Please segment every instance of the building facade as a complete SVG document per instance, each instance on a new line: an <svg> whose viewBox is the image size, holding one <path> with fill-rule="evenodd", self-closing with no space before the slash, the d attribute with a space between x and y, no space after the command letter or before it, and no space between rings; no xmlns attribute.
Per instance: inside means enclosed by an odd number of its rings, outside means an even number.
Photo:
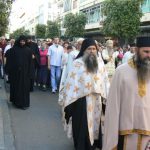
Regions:
<svg viewBox="0 0 150 150"><path fill-rule="evenodd" d="M99 40L100 40L102 36L103 39L103 36L100 31L100 30L102 27L102 23L104 20L104 16L102 12L103 2L105 0L80 0L79 8L79 12L80 11L86 14L87 18L87 22L85 27L86 31L85 36L88 37L92 37ZM144 0L143 5L141 6L143 14L143 15L141 19L141 34L144 35L150 35L150 0Z"/></svg>
<svg viewBox="0 0 150 150"><path fill-rule="evenodd" d="M144 2L142 6L141 6L143 14L144 14L142 18L141 19L141 31L142 33L140 34L145 35L149 35L150 37L150 0L144 0Z"/></svg>
<svg viewBox="0 0 150 150"><path fill-rule="evenodd" d="M77 13L81 12L85 14L87 18L87 22L85 27L86 31L85 36L88 37L94 37L96 39L102 36L98 36L102 33L100 33L100 29L102 26L101 22L103 21L102 6L102 2L105 0L64 0L64 11L62 19L65 15L69 13Z"/></svg>
<svg viewBox="0 0 150 150"><path fill-rule="evenodd" d="M101 36L102 38L103 36L100 32L100 28L102 28L102 24L101 23L104 19L102 11L103 3L104 0L80 0L79 11L84 13L85 14L87 18L87 22L85 27L86 31L85 36L88 37L93 37L95 39L100 40Z"/></svg>
<svg viewBox="0 0 150 150"><path fill-rule="evenodd" d="M23 28L30 31L30 34L34 35L35 33L35 26L38 24L44 24L46 25L48 20L49 20L53 21L57 19L62 12L63 9L60 7L63 7L60 3L60 0L39 0L33 1L29 0L23 1L25 0L16 0L13 4L12 8L12 12L10 18L10 33L11 33L17 29L22 28ZM57 6L57 2L59 4L61 5L58 5ZM57 7L59 6L59 8Z"/></svg>
<svg viewBox="0 0 150 150"><path fill-rule="evenodd" d="M10 26L11 28L10 32L12 32L19 28L23 27L27 30L29 30L31 34L35 34L35 26L38 24L47 24L48 19L49 20L54 21L54 20L59 19L61 24L61 34L64 35L65 31L63 27L63 21L66 14L71 13L77 13L82 12L86 15L87 19L87 22L85 28L86 30L85 37L94 37L94 38L99 40L103 36L100 31L102 27L102 23L104 19L104 16L102 12L103 2L105 0L43 0L39 0L33 1L29 0L23 1L25 0L15 0L12 11L11 22ZM150 0L144 0L144 2L142 6L141 7L144 15L141 19L141 26L142 34L149 34L150 32Z"/></svg>

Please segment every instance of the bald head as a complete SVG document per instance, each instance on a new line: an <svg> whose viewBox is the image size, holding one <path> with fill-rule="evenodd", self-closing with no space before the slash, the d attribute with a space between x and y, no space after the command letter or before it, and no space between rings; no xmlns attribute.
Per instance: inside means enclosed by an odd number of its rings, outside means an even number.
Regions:
<svg viewBox="0 0 150 150"><path fill-rule="evenodd" d="M76 46L77 50L80 50L81 48L81 46L84 40L84 38L79 38L77 41L77 45Z"/></svg>

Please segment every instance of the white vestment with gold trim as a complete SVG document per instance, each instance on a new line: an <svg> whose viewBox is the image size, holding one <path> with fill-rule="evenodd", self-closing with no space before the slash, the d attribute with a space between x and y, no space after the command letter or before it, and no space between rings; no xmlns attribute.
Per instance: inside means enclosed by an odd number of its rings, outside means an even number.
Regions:
<svg viewBox="0 0 150 150"><path fill-rule="evenodd" d="M146 145L150 139L150 82L144 83L140 83L137 78L137 71L134 65L132 60L129 61L129 62L122 65L117 68L114 76L112 80L111 85L109 92L106 108L106 112L104 126L104 137L103 150L115 150L118 144L118 139L119 135L123 135L125 139L124 144L124 149L127 150L145 150L146 146Z"/></svg>

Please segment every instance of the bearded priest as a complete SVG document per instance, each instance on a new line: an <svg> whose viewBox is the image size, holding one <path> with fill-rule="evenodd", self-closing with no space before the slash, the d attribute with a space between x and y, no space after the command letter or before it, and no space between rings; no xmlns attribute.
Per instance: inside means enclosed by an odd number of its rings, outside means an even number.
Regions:
<svg viewBox="0 0 150 150"><path fill-rule="evenodd" d="M101 55L99 55L95 40L91 39L85 39L82 44L80 51L76 59L73 63L72 69L71 70L67 77L65 85L63 94L64 104L65 118L68 125L71 120L72 122L72 126L73 138L75 150L93 150L97 147L102 148L102 136L101 127L102 105L102 98L106 99L108 91L109 85L109 81Z"/></svg>
<svg viewBox="0 0 150 150"><path fill-rule="evenodd" d="M106 107L106 113L104 125L104 137L103 150L146 150L147 145L149 144L150 138L150 37L138 37L136 45L137 49L136 54L126 63L118 67L112 80L107 102Z"/></svg>

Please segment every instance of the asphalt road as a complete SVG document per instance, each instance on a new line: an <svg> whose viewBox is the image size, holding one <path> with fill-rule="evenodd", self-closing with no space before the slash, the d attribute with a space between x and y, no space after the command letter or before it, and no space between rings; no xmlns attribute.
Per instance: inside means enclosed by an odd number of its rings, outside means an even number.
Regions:
<svg viewBox="0 0 150 150"><path fill-rule="evenodd" d="M18 109L14 107L10 102L9 105L10 113L12 129L15 141L15 146L16 150L74 150L72 140L67 138L66 134L63 129L63 127L61 121L61 109L58 104L57 102L58 96L57 94L53 94L49 91L44 92L37 89L35 91L31 93L30 97L31 105L29 109L25 110Z"/></svg>

